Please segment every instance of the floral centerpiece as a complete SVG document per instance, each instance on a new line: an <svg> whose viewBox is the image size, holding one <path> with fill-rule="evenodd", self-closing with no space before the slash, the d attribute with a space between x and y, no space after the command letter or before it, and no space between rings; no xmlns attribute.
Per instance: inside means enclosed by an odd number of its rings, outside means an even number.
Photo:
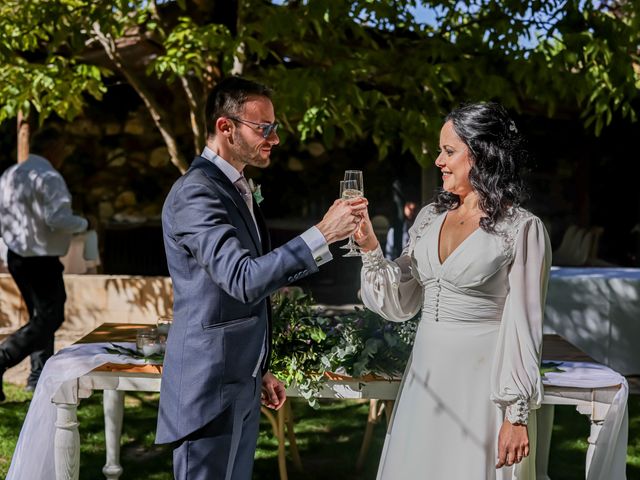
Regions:
<svg viewBox="0 0 640 480"><path fill-rule="evenodd" d="M356 307L353 313L335 319L335 330L339 332L340 338L335 348L335 358L339 360L339 367L336 373L343 373L355 377L363 377L367 375L381 376L388 378L397 378L402 376L410 355L419 319L419 315L405 322L391 322L384 319L377 314L369 310Z"/></svg>
<svg viewBox="0 0 640 480"><path fill-rule="evenodd" d="M273 356L270 368L273 374L288 386L294 384L311 406L317 407L316 394L321 390L326 379L325 372L335 369L338 361L335 351L335 338L327 335L330 323L330 319L315 315L313 308L313 299L298 288L283 288L272 297L273 315Z"/></svg>
<svg viewBox="0 0 640 480"><path fill-rule="evenodd" d="M375 313L364 309L356 308L353 313L329 318L315 312L312 298L296 287L282 289L272 297L273 305L273 345L274 353L270 370L288 386L294 384L311 406L317 406L316 396L328 378L325 373L334 372L360 378L369 374L391 378L401 376L410 354L417 325L417 319L401 323L388 322Z"/></svg>

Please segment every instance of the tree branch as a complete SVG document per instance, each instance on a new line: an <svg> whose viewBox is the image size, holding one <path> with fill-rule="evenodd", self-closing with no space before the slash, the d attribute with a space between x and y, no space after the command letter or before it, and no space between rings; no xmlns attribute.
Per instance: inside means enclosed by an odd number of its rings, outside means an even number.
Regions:
<svg viewBox="0 0 640 480"><path fill-rule="evenodd" d="M187 98L187 103L188 105L194 144L194 150L195 154L199 154L205 143L204 114L196 97L195 88L192 81L186 76L181 76L180 79Z"/></svg>
<svg viewBox="0 0 640 480"><path fill-rule="evenodd" d="M120 72L121 72L143 101L152 118L154 123L160 132L165 142L172 162L182 174L186 171L188 167L186 160L179 150L175 133L167 121L170 117L152 95L148 88L126 67L117 49L115 42L111 36L102 32L100 25L95 21L92 26L92 31L95 38L101 45L109 58Z"/></svg>

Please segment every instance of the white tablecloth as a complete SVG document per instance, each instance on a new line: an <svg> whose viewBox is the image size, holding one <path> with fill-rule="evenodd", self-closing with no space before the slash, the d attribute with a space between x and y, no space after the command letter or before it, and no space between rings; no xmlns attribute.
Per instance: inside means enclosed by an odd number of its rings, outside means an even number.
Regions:
<svg viewBox="0 0 640 480"><path fill-rule="evenodd" d="M112 345L108 343L77 344L63 349L46 362L22 427L6 480L55 480L54 446L56 411L52 398L65 382L81 377L96 368L107 363L122 364L145 364L144 360L135 360L126 356L106 353L106 348ZM135 349L135 343L116 343L129 349Z"/></svg>
<svg viewBox="0 0 640 480"><path fill-rule="evenodd" d="M556 333L583 351L595 360L625 375L632 374L640 374L640 350L637 345L640 334L640 269L614 268L564 268L552 267L545 313L545 333Z"/></svg>
<svg viewBox="0 0 640 480"><path fill-rule="evenodd" d="M56 408L51 399L65 382L78 378L105 363L125 364L130 363L142 364L146 362L124 356L105 353L108 343L77 344L63 349L47 361L23 425L6 480L55 480L54 447ZM625 480L626 453L628 432L628 421L627 404L628 388L625 378L605 366L589 363L562 362L559 368L564 371L557 373L547 373L543 379L544 385L550 386L592 388L620 385L622 386L606 416L591 463L587 480ZM126 343L118 343L128 348L135 348L134 344Z"/></svg>

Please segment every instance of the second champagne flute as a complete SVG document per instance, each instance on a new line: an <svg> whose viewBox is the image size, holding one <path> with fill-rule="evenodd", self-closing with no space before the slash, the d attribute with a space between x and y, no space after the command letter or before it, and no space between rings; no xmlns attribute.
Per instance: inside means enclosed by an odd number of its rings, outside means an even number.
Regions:
<svg viewBox="0 0 640 480"><path fill-rule="evenodd" d="M364 196L362 190L358 188L359 186L357 180L344 180L340 182L340 197L343 199L348 199L355 198ZM357 249L357 245L353 242L353 236L349 236L349 241L346 245L339 248L348 248L349 250L343 257L361 256Z"/></svg>

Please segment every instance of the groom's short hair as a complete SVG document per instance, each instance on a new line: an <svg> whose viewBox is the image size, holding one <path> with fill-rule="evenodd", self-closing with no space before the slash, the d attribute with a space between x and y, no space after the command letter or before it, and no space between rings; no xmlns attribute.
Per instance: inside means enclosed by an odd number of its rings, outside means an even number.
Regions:
<svg viewBox="0 0 640 480"><path fill-rule="evenodd" d="M271 99L272 95L272 90L262 84L237 76L232 76L224 79L217 84L211 92L208 97L205 110L207 132L209 136L215 135L217 119L221 117L238 116L241 112L244 104L250 96L262 96Z"/></svg>

